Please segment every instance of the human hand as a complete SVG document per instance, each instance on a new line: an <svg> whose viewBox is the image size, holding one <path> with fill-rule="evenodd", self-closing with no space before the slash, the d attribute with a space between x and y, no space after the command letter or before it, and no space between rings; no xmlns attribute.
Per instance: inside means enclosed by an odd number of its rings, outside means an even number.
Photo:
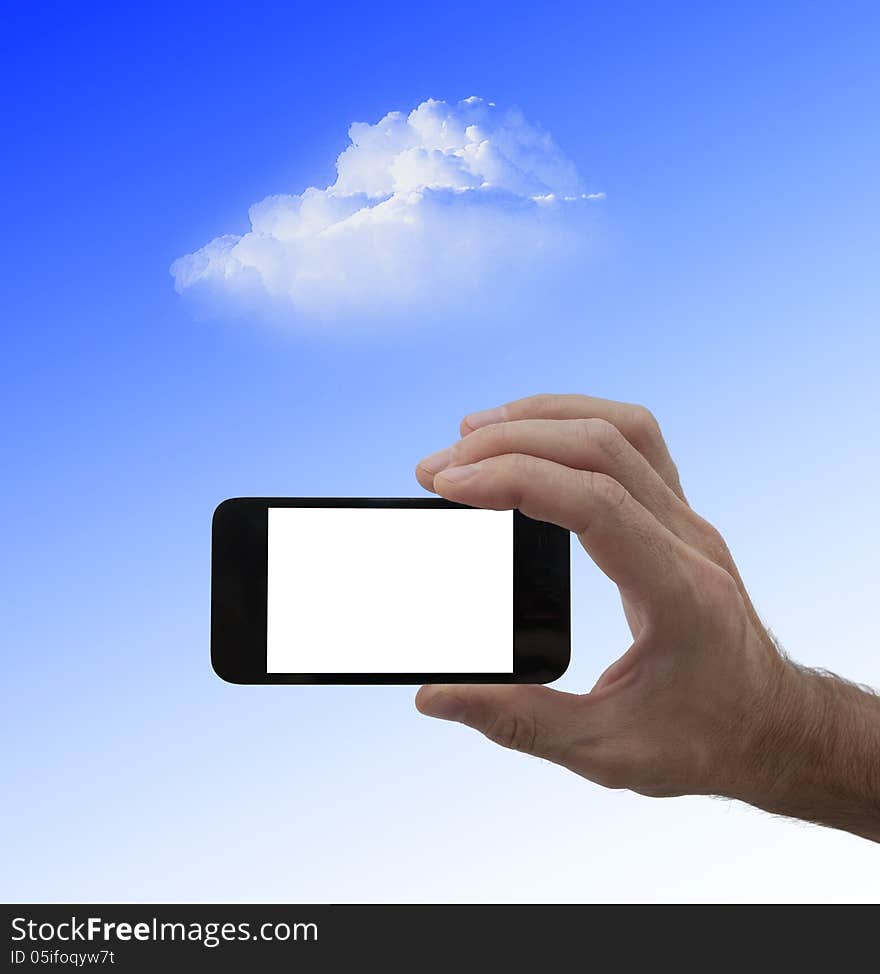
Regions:
<svg viewBox="0 0 880 974"><path fill-rule="evenodd" d="M759 619L721 534L689 507L656 419L644 408L587 397L541 395L471 415L462 422L460 441L418 463L417 477L422 486L454 501L496 510L518 509L525 515L570 529L600 568L618 585L634 643L606 669L590 693L572 694L537 685L423 686L416 702L421 713L467 723L497 743L545 758L603 785L658 796L705 793L732 796L793 815L784 783L792 778L798 762L810 762L809 730L816 722L812 712L826 692L786 660ZM860 828L835 820L834 814L814 811L804 815L867 834L879 823Z"/></svg>

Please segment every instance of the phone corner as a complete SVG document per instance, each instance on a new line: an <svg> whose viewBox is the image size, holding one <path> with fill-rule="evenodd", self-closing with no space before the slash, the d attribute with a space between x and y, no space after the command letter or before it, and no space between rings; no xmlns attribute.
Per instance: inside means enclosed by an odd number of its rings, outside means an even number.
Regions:
<svg viewBox="0 0 880 974"><path fill-rule="evenodd" d="M210 655L211 668L215 676L220 679L223 683L236 686L240 686L245 685L243 681L232 678L228 673L224 671L216 655L212 652Z"/></svg>
<svg viewBox="0 0 880 974"><path fill-rule="evenodd" d="M571 660L570 647L565 653L564 657L560 657L552 668L547 678L539 680L542 685L548 685L554 683L562 678L567 672L569 668Z"/></svg>
<svg viewBox="0 0 880 974"><path fill-rule="evenodd" d="M213 509L211 520L213 529L221 519L229 513L230 509L234 508L242 498L238 497L229 497L218 502Z"/></svg>

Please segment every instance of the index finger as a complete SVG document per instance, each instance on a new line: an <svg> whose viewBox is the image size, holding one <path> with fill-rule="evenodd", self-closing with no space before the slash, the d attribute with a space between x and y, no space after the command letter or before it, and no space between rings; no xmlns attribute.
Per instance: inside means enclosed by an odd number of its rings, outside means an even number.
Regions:
<svg viewBox="0 0 880 974"><path fill-rule="evenodd" d="M494 408L469 414L461 422L460 430L462 437L489 424L528 419L580 419L597 418L612 423L620 432L648 461L670 488L686 503L677 468L670 454L657 421L651 412L643 406L576 394L561 395L541 394L516 400Z"/></svg>

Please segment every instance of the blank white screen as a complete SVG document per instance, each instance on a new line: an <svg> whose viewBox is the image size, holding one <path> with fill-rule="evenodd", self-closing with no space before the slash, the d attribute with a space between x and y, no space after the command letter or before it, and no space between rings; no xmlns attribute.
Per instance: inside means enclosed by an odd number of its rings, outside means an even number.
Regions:
<svg viewBox="0 0 880 974"><path fill-rule="evenodd" d="M268 513L267 616L267 673L513 673L513 512L455 509L269 508Z"/></svg>

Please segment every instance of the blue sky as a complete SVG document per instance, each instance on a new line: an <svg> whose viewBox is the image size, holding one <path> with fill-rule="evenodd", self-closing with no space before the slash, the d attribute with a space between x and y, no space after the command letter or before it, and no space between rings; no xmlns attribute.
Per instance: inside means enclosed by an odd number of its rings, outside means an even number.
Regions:
<svg viewBox="0 0 880 974"><path fill-rule="evenodd" d="M877 13L873 4L760 6L559 4L539 12L501 4L329 9L278 4L63 8L14 14L4 42L3 266L4 648L6 899L176 900L869 898L876 895L877 851L852 837L792 825L707 798L658 802L604 791L540 762L494 749L463 729L430 723L413 711L410 688L229 688L215 679L207 662L210 511L221 498L238 494L417 494L413 462L450 441L464 412L537 391L576 391L648 403L662 420L691 501L724 531L760 610L795 657L880 685L880 656L867 609L876 599L878 256L880 252ZM413 315L407 328L278 326L252 319L198 320L174 290L168 265L221 233L246 231L248 206L266 196L330 184L349 123L469 94L514 106L548 130L602 200L583 267L512 313L481 294L476 316ZM575 660L564 685L585 687L627 643L614 591L584 559L575 559ZM521 840L552 819L553 849Z"/></svg>

